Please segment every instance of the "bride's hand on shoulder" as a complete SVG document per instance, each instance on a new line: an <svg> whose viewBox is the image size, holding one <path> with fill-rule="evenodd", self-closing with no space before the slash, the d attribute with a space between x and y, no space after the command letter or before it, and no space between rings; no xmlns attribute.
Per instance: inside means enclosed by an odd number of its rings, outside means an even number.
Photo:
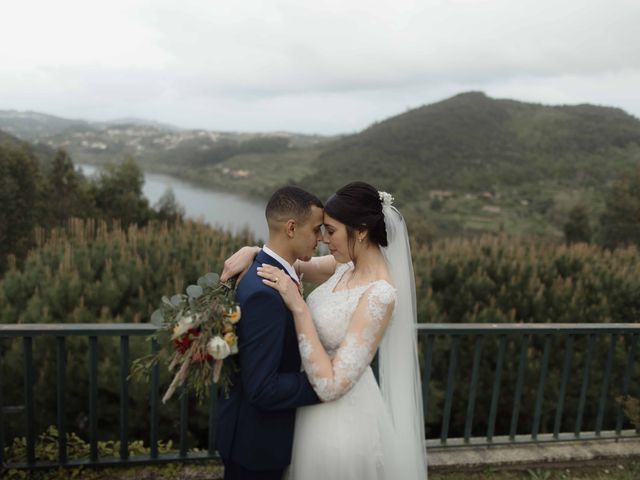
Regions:
<svg viewBox="0 0 640 480"><path fill-rule="evenodd" d="M230 257L225 260L223 270L220 276L220 281L225 282L237 275L238 275L237 283L239 283L242 278L249 268L260 250L259 247L244 246Z"/></svg>
<svg viewBox="0 0 640 480"><path fill-rule="evenodd" d="M299 288L295 281L282 270L272 265L264 264L257 268L257 274L263 278L263 283L275 289L279 292L288 308L293 312L307 308Z"/></svg>

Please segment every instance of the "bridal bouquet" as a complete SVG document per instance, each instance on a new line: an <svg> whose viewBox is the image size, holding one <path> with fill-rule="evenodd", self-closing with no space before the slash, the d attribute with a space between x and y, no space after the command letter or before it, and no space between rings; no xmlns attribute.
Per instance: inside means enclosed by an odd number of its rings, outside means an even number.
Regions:
<svg viewBox="0 0 640 480"><path fill-rule="evenodd" d="M151 315L151 322L159 328L149 339L155 339L159 347L157 352L135 360L132 365L132 376L149 378L153 367L162 360L168 365L169 371L176 372L172 381L162 400L163 404L170 399L178 387L186 385L187 389L194 392L198 402L206 397L212 383L220 384L227 392L231 385L230 377L235 367L234 362L224 361L228 356L238 353L237 340L235 328L241 316L240 308L234 301L234 281L221 283L217 274L209 273L199 279L196 285L190 285L186 290L186 294L177 294L169 298L163 296L161 306Z"/></svg>

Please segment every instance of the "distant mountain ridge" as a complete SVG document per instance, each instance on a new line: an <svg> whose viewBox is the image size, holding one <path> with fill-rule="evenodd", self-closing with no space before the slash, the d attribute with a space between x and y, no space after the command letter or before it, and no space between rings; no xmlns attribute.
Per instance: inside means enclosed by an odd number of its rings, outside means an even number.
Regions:
<svg viewBox="0 0 640 480"><path fill-rule="evenodd" d="M490 190L500 186L513 185L552 178L582 185L605 181L624 164L639 160L640 120L619 109L589 105L553 106L490 98L481 92L467 92L439 102L417 108L375 124L359 133L336 141L317 158L315 172L302 180L301 184L328 194L345 181L363 179L411 197L417 190L425 188L447 188L463 190Z"/></svg>
<svg viewBox="0 0 640 480"><path fill-rule="evenodd" d="M137 159L146 169L153 170L168 165L174 167L179 164L194 166L213 165L238 153L271 153L291 147L306 147L324 141L326 137L286 132L229 132L198 129L184 129L158 122L135 118L125 118L102 122L67 119L37 112L21 112L13 110L0 110L0 129L23 140L54 149L65 148L77 163L101 164L110 161L117 161L127 156Z"/></svg>
<svg viewBox="0 0 640 480"><path fill-rule="evenodd" d="M94 122L100 125L114 126L123 125L133 126L150 127L154 127L160 129L170 130L174 131L187 130L184 128L162 122L150 120L134 117L125 117L112 120L101 122Z"/></svg>
<svg viewBox="0 0 640 480"><path fill-rule="evenodd" d="M43 137L57 134L70 128L79 127L88 127L90 123L84 120L67 119L51 115L30 111L0 110L0 129L17 137L31 142L36 141Z"/></svg>
<svg viewBox="0 0 640 480"><path fill-rule="evenodd" d="M304 134L283 131L261 132L215 131L203 129L189 129L180 127L162 122L134 117L126 117L105 121L90 121L82 119L69 119L48 114L32 111L0 110L0 129L24 140L33 141L44 141L49 138L65 133L70 134L75 130L105 130L111 128L128 128L153 129L158 131L183 132L206 132L213 137L232 139L243 139L259 137L285 137L290 138L297 142L305 143L305 140L326 138L322 135Z"/></svg>
<svg viewBox="0 0 640 480"><path fill-rule="evenodd" d="M44 113L32 111L0 110L0 130L4 130L26 140L35 141L40 140L45 137L56 135L73 128L103 128L113 126L126 126L151 127L168 130L184 130L179 127L161 122L133 117L128 117L105 121L90 121L82 119L70 119Z"/></svg>

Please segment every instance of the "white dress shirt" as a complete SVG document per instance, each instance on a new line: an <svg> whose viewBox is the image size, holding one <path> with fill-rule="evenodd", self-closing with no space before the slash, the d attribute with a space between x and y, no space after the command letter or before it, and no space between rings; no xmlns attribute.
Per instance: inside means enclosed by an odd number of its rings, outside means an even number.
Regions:
<svg viewBox="0 0 640 480"><path fill-rule="evenodd" d="M261 248L264 252L279 262L286 270L290 277L294 279L296 283L300 284L300 280L295 270L292 265L276 253L271 249L265 245Z"/></svg>

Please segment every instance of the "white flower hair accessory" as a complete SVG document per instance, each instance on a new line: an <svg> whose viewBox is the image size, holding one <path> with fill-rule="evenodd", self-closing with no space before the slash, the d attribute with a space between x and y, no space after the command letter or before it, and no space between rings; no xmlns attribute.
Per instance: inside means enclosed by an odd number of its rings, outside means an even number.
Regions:
<svg viewBox="0 0 640 480"><path fill-rule="evenodd" d="M393 204L394 198L391 194L388 193L383 191L379 191L379 199L380 199L383 206L390 206Z"/></svg>

